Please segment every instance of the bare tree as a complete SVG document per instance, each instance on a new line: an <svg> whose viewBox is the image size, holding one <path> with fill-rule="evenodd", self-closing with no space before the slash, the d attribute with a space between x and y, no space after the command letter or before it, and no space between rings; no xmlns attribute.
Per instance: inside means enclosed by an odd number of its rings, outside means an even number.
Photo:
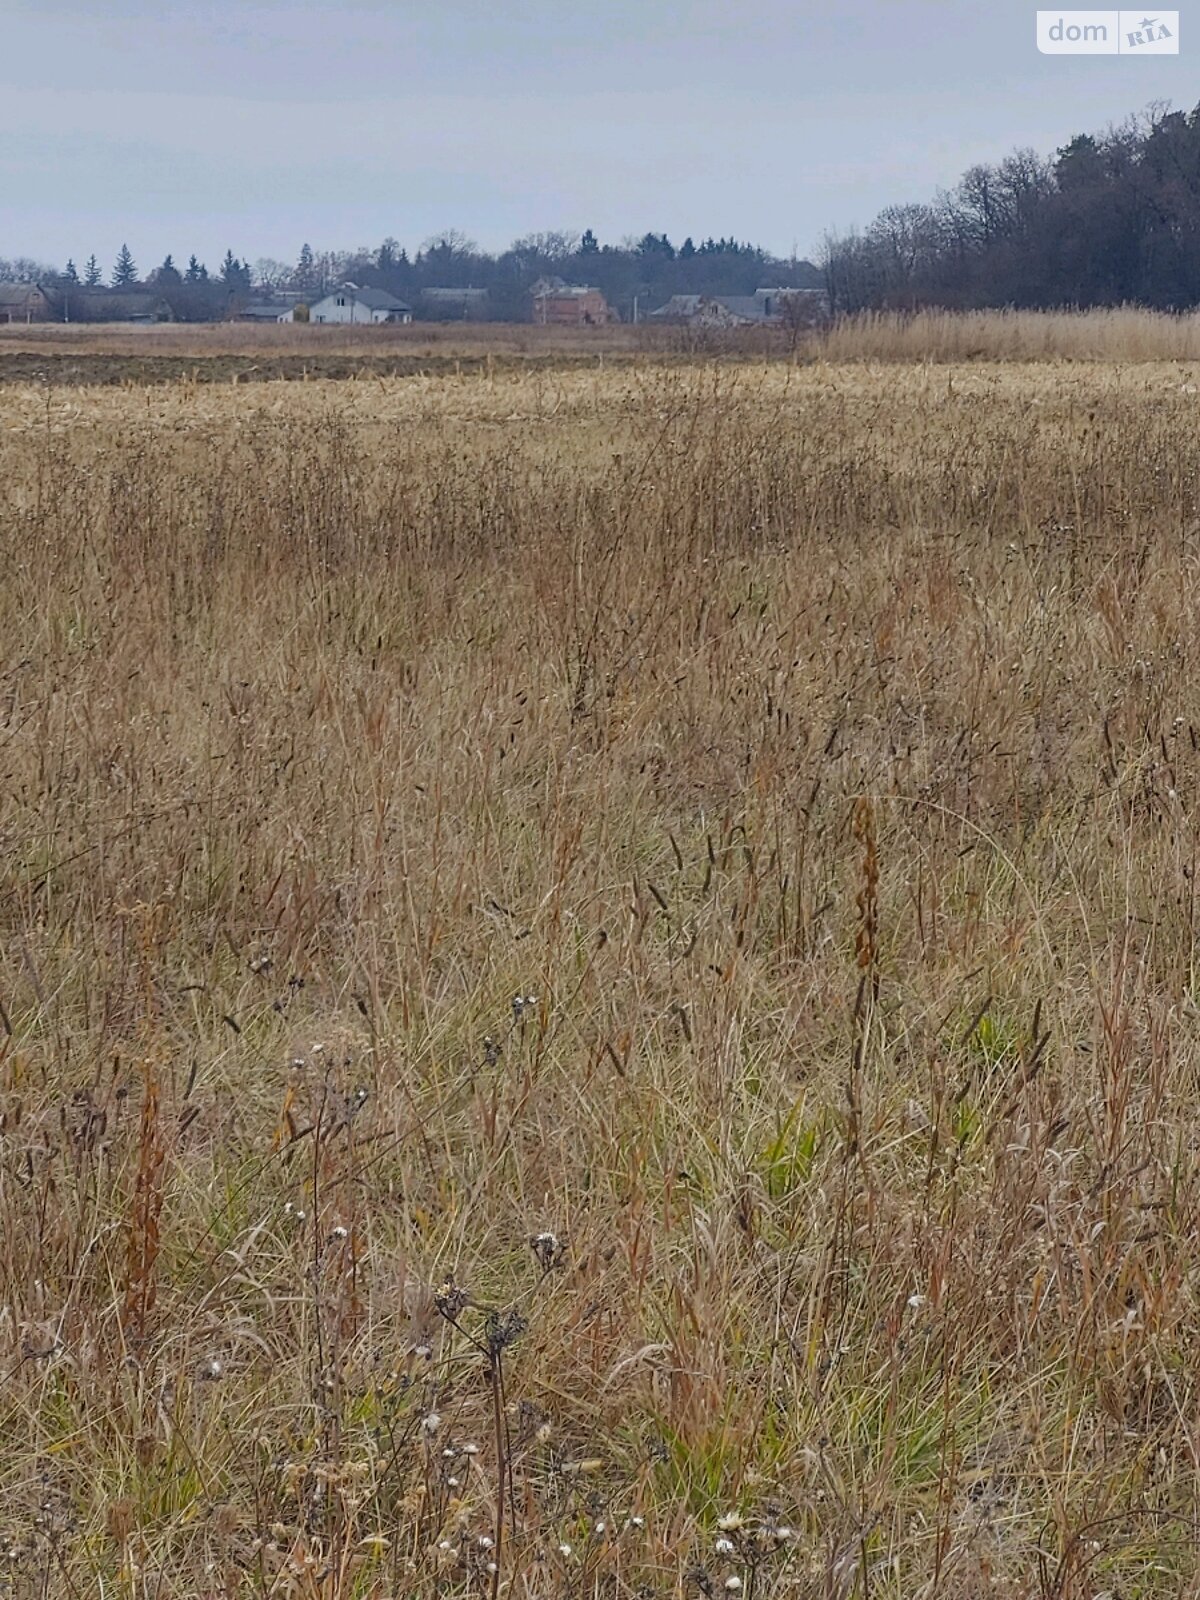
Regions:
<svg viewBox="0 0 1200 1600"><path fill-rule="evenodd" d="M276 290L287 284L292 279L293 269L290 265L272 258L260 258L254 263L252 275L254 283L269 290Z"/></svg>

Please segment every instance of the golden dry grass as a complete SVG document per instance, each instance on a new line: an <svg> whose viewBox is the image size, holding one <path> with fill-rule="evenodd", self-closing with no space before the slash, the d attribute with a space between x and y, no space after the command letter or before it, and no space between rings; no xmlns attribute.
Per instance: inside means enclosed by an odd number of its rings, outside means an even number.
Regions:
<svg viewBox="0 0 1200 1600"><path fill-rule="evenodd" d="M986 311L962 313L934 310L912 313L868 313L844 319L808 340L808 347L830 361L891 360L906 362L1008 361L1098 361L1122 363L1171 360L1192 361L1200 360L1200 314L1176 315L1134 307L1086 312Z"/></svg>
<svg viewBox="0 0 1200 1600"><path fill-rule="evenodd" d="M0 397L0 840L0 1478L7 1591L17 1596L724 1595L853 1597L1197 1594L1200 1015L1194 953L1200 739L1197 370L1164 366L655 365L351 383L6 391Z"/></svg>

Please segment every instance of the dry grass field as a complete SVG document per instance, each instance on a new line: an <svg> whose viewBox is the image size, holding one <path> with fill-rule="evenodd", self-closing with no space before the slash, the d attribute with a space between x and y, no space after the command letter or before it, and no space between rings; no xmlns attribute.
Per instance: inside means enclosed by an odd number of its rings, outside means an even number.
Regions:
<svg viewBox="0 0 1200 1600"><path fill-rule="evenodd" d="M338 382L3 387L0 402L0 1583L18 1600L747 1597L1076 1599L1200 1595L1200 984L1195 955L1200 806L1200 368L1177 361L910 362L881 346L832 360L503 364Z"/></svg>

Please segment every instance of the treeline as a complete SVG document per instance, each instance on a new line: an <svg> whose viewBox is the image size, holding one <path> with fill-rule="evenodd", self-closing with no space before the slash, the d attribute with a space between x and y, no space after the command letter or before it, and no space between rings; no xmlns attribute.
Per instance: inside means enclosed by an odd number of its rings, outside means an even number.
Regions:
<svg viewBox="0 0 1200 1600"><path fill-rule="evenodd" d="M763 248L728 237L684 240L677 245L665 234L650 233L615 244L601 243L591 229L580 235L558 232L530 234L496 255L482 250L464 235L450 230L427 241L412 254L393 237L376 246L344 251L316 251L306 243L292 263L262 257L252 264L228 250L220 267L211 272L194 254L182 268L171 255L143 276L126 246L106 273L93 253L81 268L71 259L61 271L27 259L0 262L0 280L49 283L68 291L75 289L127 291L150 288L169 299L176 315L189 320L221 315L252 296L284 291L314 300L342 281L383 289L422 309L421 296L430 289L474 289L488 292L478 314L503 321L528 319L530 287L543 276L600 287L610 304L628 318L636 302L643 313L676 294L751 294L760 287L822 287L822 273L807 260L777 258Z"/></svg>
<svg viewBox="0 0 1200 1600"><path fill-rule="evenodd" d="M1079 135L1049 159L1023 148L997 164L972 166L952 191L940 193L932 203L889 206L865 231L827 239L823 265L832 306L838 313L870 309L1103 306L1136 303L1167 310L1200 305L1200 110L1189 113L1155 110L1099 136Z"/></svg>

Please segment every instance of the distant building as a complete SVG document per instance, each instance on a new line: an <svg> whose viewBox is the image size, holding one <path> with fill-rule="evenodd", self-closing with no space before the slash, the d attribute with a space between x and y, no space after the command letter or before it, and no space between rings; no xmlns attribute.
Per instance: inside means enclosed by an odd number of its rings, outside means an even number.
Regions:
<svg viewBox="0 0 1200 1600"><path fill-rule="evenodd" d="M828 316L828 302L824 291L819 289L763 288L751 296L728 295L677 294L671 297L666 304L650 314L648 320L714 328L762 325L776 325L795 320L817 326Z"/></svg>
<svg viewBox="0 0 1200 1600"><path fill-rule="evenodd" d="M544 278L535 283L531 291L532 303L532 321L538 325L575 326L601 326L618 320L616 314L609 306L601 290L588 286L570 285L557 278Z"/></svg>
<svg viewBox="0 0 1200 1600"><path fill-rule="evenodd" d="M175 310L167 296L152 289L92 289L60 286L56 293L58 303L57 318L64 321L93 323L116 322L148 325L177 321Z"/></svg>
<svg viewBox="0 0 1200 1600"><path fill-rule="evenodd" d="M276 302L248 302L236 314L236 321L265 324L269 323L291 323L294 319L295 304Z"/></svg>
<svg viewBox="0 0 1200 1600"><path fill-rule="evenodd" d="M781 287L777 288L761 288L756 291L755 299L761 307L764 320L789 322L795 325L819 325L828 319L829 311L828 295L824 287Z"/></svg>
<svg viewBox="0 0 1200 1600"><path fill-rule="evenodd" d="M339 324L409 323L413 320L411 306L382 290L358 287L346 282L310 306L310 321L314 323Z"/></svg>
<svg viewBox="0 0 1200 1600"><path fill-rule="evenodd" d="M49 297L40 285L28 283L0 283L0 323L27 323L53 320L53 311Z"/></svg>
<svg viewBox="0 0 1200 1600"><path fill-rule="evenodd" d="M418 297L418 309L429 320L454 320L473 321L486 320L489 310L489 291L485 288L454 288L434 287L422 290Z"/></svg>

